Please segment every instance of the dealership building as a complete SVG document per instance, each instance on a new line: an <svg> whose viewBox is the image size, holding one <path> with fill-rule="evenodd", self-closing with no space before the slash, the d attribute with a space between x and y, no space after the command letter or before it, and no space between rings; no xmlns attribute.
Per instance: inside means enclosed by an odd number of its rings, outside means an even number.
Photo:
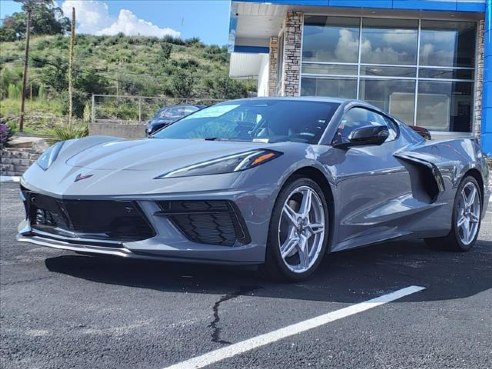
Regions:
<svg viewBox="0 0 492 369"><path fill-rule="evenodd" d="M234 78L257 78L259 96L331 96L366 100L408 123L426 127L438 137L480 136L483 151L492 155L492 0L268 0L231 1L229 48L231 55L230 75Z"/></svg>

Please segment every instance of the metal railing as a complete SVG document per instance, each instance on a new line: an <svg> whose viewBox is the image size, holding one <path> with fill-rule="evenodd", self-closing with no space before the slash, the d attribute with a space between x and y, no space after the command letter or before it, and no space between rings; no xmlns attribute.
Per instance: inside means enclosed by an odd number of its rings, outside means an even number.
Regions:
<svg viewBox="0 0 492 369"><path fill-rule="evenodd" d="M183 98L161 97L136 96L120 95L100 95L94 94L92 98L91 123L101 123L108 122L126 124L140 124L152 118L159 109L168 106L183 104L202 105L212 105L224 100L205 98Z"/></svg>

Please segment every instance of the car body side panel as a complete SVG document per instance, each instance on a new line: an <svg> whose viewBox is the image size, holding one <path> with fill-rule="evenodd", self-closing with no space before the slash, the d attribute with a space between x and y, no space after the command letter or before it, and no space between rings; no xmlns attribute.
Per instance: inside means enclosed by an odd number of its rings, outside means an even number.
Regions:
<svg viewBox="0 0 492 369"><path fill-rule="evenodd" d="M409 236L416 228L424 232L446 232L449 228L449 222L436 223L422 222L418 220L436 212L443 204L431 204L421 201L413 196L410 178L410 174L402 163L391 154L402 144L397 140L378 146L355 147L348 150L332 149L320 159L333 174L332 190L334 195L335 218L331 251L336 251L394 238Z"/></svg>

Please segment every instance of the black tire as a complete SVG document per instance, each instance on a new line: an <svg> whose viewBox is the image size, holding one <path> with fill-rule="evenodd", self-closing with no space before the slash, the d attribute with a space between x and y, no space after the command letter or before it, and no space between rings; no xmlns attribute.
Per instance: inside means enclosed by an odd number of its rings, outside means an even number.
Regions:
<svg viewBox="0 0 492 369"><path fill-rule="evenodd" d="M300 177L296 177L284 185L277 198L273 209L270 221L265 263L259 268L262 276L279 281L290 282L295 282L304 280L308 278L315 272L322 260L326 252L327 245L329 238L329 214L327 201L321 188L316 182L308 178ZM324 215L325 222L324 227L325 231L321 248L316 260L312 266L305 272L294 272L287 267L283 260L280 252L279 237L279 224L283 207L289 196L295 189L302 186L306 186L315 191L321 201Z"/></svg>
<svg viewBox="0 0 492 369"><path fill-rule="evenodd" d="M425 241L428 246L435 249L465 252L470 251L475 245L480 229L482 214L481 215L482 205L482 190L474 177L470 176L466 176L461 182L457 190L453 206L452 223L452 228L449 234L445 237L433 238L426 238ZM464 187L471 183L476 187L478 193L480 212L477 231L473 239L470 243L466 244L462 241L459 233L459 229L457 225L457 218L459 214L459 200Z"/></svg>

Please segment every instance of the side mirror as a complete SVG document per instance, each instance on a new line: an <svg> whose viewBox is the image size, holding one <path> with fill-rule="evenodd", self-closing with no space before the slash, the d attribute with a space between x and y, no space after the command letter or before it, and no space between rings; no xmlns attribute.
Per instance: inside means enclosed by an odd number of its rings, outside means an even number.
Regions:
<svg viewBox="0 0 492 369"><path fill-rule="evenodd" d="M337 148L347 148L355 146L376 145L380 145L385 142L389 135L389 129L385 126L377 126L368 125L358 128L354 129L348 136L348 142L346 142L336 145Z"/></svg>

